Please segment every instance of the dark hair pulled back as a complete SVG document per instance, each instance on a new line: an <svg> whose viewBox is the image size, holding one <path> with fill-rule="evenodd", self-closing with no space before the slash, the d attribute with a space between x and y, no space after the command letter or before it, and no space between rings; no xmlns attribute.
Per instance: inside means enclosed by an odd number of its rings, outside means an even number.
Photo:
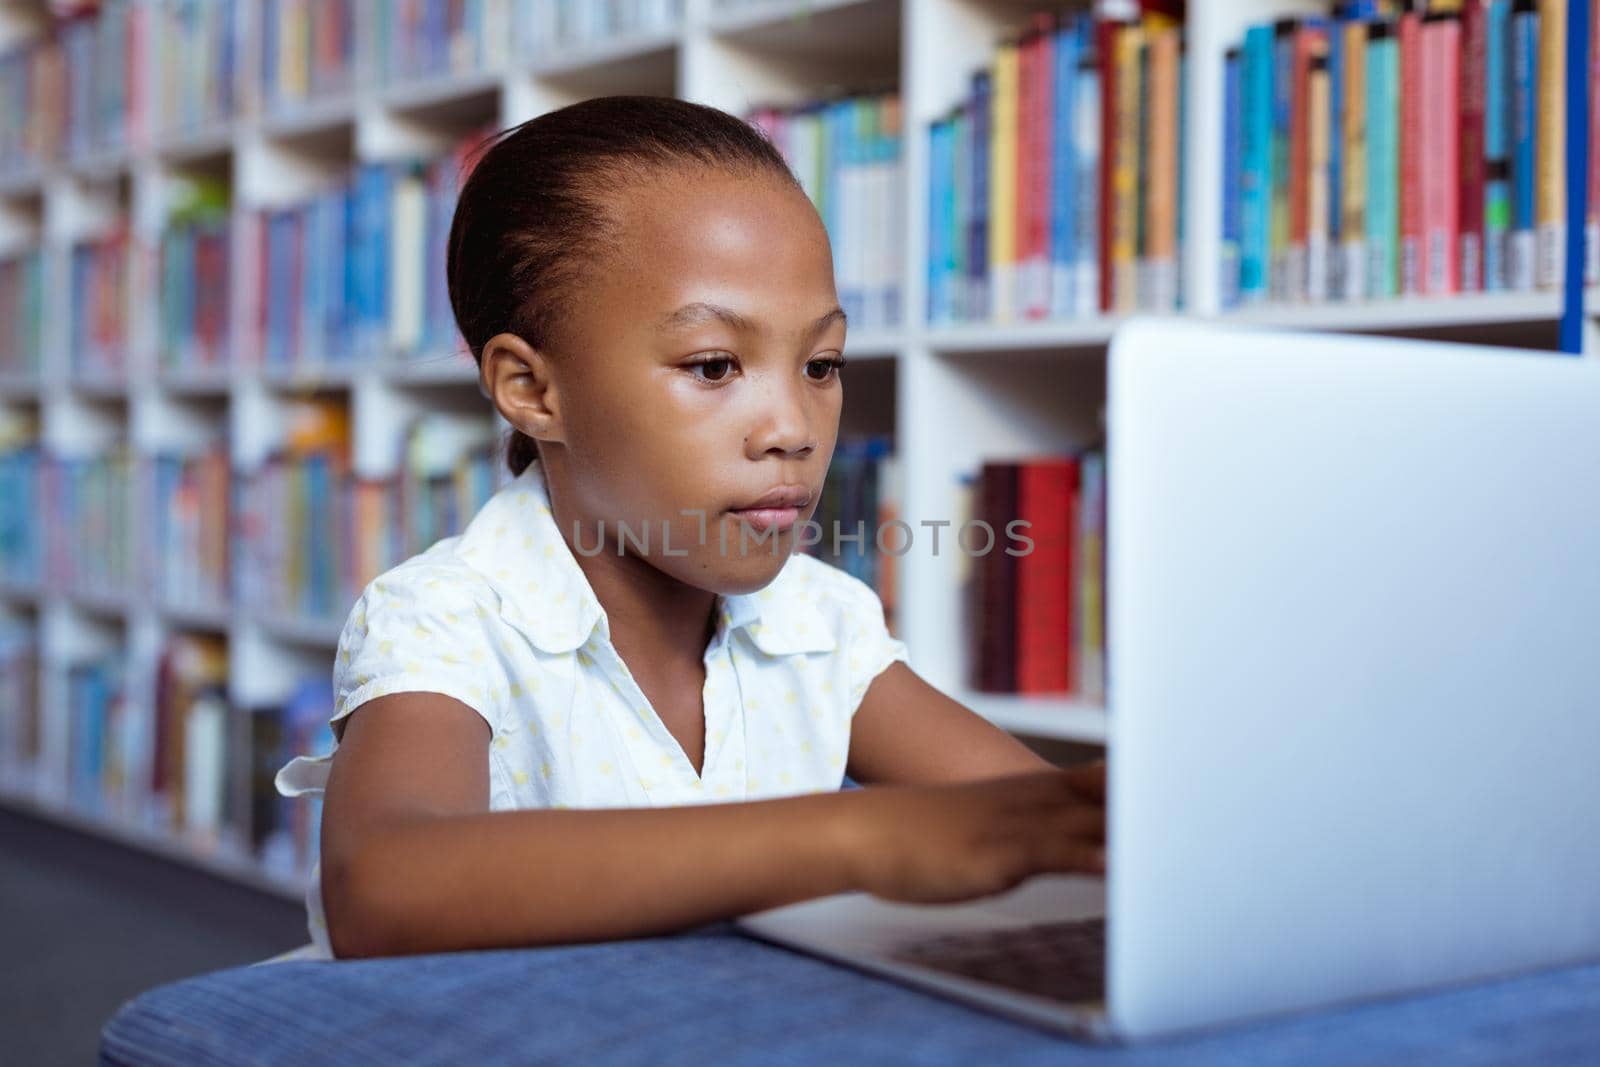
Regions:
<svg viewBox="0 0 1600 1067"><path fill-rule="evenodd" d="M730 169L737 173L771 173L798 185L782 155L759 128L720 109L668 97L621 95L594 98L551 111L492 135L474 149L454 213L448 241L447 272L449 299L458 329L480 366L486 341L501 332L513 332L535 348L547 346L584 273L615 242L615 228L608 208L612 198L659 169L692 165ZM515 476L537 459L535 440L513 429L505 460Z"/></svg>

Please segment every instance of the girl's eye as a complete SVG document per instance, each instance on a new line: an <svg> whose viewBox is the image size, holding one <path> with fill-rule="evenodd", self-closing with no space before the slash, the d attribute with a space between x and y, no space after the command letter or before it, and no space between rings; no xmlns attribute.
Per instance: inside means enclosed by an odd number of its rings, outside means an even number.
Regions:
<svg viewBox="0 0 1600 1067"><path fill-rule="evenodd" d="M846 362L843 356L813 359L807 363L808 377L812 380L821 382L837 375Z"/></svg>
<svg viewBox="0 0 1600 1067"><path fill-rule="evenodd" d="M689 366L691 373L705 372L700 380L710 382L718 382L725 379L732 369L733 361L727 357L714 357Z"/></svg>

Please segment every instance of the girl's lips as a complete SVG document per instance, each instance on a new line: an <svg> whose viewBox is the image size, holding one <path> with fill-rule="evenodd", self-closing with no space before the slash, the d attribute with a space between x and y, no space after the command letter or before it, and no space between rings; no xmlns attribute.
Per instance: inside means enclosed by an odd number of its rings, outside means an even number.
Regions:
<svg viewBox="0 0 1600 1067"><path fill-rule="evenodd" d="M743 509L732 509L731 514L761 530L777 527L780 531L789 529L796 523L803 508L792 507L766 507Z"/></svg>

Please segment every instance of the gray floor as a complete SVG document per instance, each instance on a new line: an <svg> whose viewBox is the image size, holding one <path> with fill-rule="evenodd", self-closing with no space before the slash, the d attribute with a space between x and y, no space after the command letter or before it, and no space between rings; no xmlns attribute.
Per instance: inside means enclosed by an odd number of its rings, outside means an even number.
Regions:
<svg viewBox="0 0 1600 1067"><path fill-rule="evenodd" d="M149 988L196 974L255 962L307 942L303 907L175 863L0 807L0 998L1 1060L45 1067L96 1063L99 1029L124 1001Z"/></svg>

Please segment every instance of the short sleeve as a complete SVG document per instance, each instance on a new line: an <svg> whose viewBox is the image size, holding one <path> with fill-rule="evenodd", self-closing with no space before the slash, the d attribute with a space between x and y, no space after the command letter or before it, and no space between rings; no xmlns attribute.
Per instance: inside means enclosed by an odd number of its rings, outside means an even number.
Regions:
<svg viewBox="0 0 1600 1067"><path fill-rule="evenodd" d="M842 668L849 715L853 717L873 680L895 661L909 662L907 645L889 632L884 607L878 594L870 585L852 575L835 569L836 575L829 584L833 608L833 621Z"/></svg>
<svg viewBox="0 0 1600 1067"><path fill-rule="evenodd" d="M400 692L434 692L453 698L480 713L498 738L505 721L510 689L502 653L497 594L469 568L422 561L419 556L380 576L367 585L348 615L338 641L333 670L334 712L328 721L337 746L346 716L372 699ZM328 755L296 757L280 770L275 781L280 793L290 796L323 790L333 755Z"/></svg>
<svg viewBox="0 0 1600 1067"><path fill-rule="evenodd" d="M338 735L340 719L372 699L399 692L433 692L449 696L476 710L498 735L508 694L502 662L496 594L468 568L437 565L414 565L389 571L369 584L350 612L340 636L334 668L334 713L329 723Z"/></svg>

